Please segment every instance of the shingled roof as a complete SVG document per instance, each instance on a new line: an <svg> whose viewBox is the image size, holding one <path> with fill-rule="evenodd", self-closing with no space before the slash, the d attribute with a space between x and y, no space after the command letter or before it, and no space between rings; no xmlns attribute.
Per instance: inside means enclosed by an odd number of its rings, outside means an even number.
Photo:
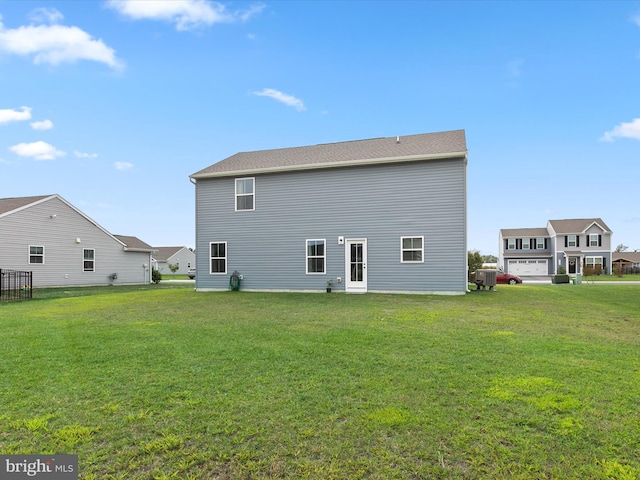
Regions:
<svg viewBox="0 0 640 480"><path fill-rule="evenodd" d="M549 223L553 229L557 234L577 234L586 231L591 225L595 223L607 232L611 232L610 228L607 226L601 218L589 218L585 219L577 219L555 220L549 220Z"/></svg>
<svg viewBox="0 0 640 480"><path fill-rule="evenodd" d="M522 238L531 237L548 237L550 232L545 228L521 228L519 229L501 229L502 237L524 237Z"/></svg>
<svg viewBox="0 0 640 480"><path fill-rule="evenodd" d="M22 197L4 198L0 199L0 215L2 215L32 204L44 199L54 196L55 195L44 195L42 196L34 196Z"/></svg>
<svg viewBox="0 0 640 480"><path fill-rule="evenodd" d="M152 246L144 242L138 238L133 236L114 235L119 241L123 243L128 250L143 251L154 252L155 250Z"/></svg>
<svg viewBox="0 0 640 480"><path fill-rule="evenodd" d="M341 167L369 164L462 157L466 156L467 150L464 129L443 132L394 137L387 137L317 145L238 153L193 174L191 178L196 179L270 172Z"/></svg>

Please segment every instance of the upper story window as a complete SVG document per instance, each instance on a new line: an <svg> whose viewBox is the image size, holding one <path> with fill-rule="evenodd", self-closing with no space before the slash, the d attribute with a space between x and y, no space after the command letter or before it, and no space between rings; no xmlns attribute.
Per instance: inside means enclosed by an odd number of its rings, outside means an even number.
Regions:
<svg viewBox="0 0 640 480"><path fill-rule="evenodd" d="M29 264L44 264L44 246L29 246Z"/></svg>
<svg viewBox="0 0 640 480"><path fill-rule="evenodd" d="M227 270L227 256L226 252L227 248L227 242L210 242L210 274L226 274Z"/></svg>
<svg viewBox="0 0 640 480"><path fill-rule="evenodd" d="M597 234L589 234L588 239L588 245L591 247L597 247L601 246L601 235Z"/></svg>
<svg viewBox="0 0 640 480"><path fill-rule="evenodd" d="M250 211L255 210L255 178L252 177L248 178L239 178L235 180L235 211Z"/></svg>
<svg viewBox="0 0 640 480"><path fill-rule="evenodd" d="M507 241L507 250L515 250L516 248L516 240L513 238L509 238Z"/></svg>
<svg viewBox="0 0 640 480"><path fill-rule="evenodd" d="M536 238L536 249L544 249L545 247L545 239L543 238Z"/></svg>
<svg viewBox="0 0 640 480"><path fill-rule="evenodd" d="M308 274L324 274L325 272L326 255L325 250L325 239L319 240L306 240L306 263L307 267L306 272Z"/></svg>
<svg viewBox="0 0 640 480"><path fill-rule="evenodd" d="M423 263L424 241L424 237L420 236L421 237L401 237L401 263Z"/></svg>
<svg viewBox="0 0 640 480"><path fill-rule="evenodd" d="M91 272L95 271L95 249L83 249L83 272Z"/></svg>
<svg viewBox="0 0 640 480"><path fill-rule="evenodd" d="M578 245L577 235L567 235L566 238L566 247L577 247Z"/></svg>
<svg viewBox="0 0 640 480"><path fill-rule="evenodd" d="M529 238L526 238L522 239L522 246L521 248L526 250L530 249L530 240Z"/></svg>

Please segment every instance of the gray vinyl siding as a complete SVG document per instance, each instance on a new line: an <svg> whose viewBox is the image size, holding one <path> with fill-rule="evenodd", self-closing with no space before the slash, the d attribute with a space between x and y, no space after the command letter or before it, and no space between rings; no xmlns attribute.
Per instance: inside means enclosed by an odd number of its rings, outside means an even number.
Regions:
<svg viewBox="0 0 640 480"><path fill-rule="evenodd" d="M234 177L201 179L196 183L196 235L197 289L220 289L228 287L229 277L235 270L243 275L242 289L322 291L330 278L334 280L334 290L343 290L345 273L345 245L338 244L338 237L368 239L368 291L388 291L462 293L467 290L466 275L466 159L432 161L255 175L255 211L234 211ZM326 274L306 274L305 244L306 239L326 239ZM424 263L410 264L400 262L400 239L404 236L424 236ZM227 275L209 275L209 242L227 242ZM335 283L336 277L342 277L343 283Z"/></svg>
<svg viewBox="0 0 640 480"><path fill-rule="evenodd" d="M115 284L130 283L149 283L149 272L150 254L141 252L125 252L123 245L110 235L58 198L54 198L0 218L0 268L32 271L34 286L106 285L110 283L109 276L113 273L119 274ZM29 264L29 245L44 246L44 264ZM83 272L83 249L95 249L95 272Z"/></svg>

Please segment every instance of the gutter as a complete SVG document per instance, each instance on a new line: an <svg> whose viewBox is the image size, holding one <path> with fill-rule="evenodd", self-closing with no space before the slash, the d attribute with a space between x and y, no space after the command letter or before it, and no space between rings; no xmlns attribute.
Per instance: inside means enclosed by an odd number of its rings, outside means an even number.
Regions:
<svg viewBox="0 0 640 480"><path fill-rule="evenodd" d="M342 162L330 162L296 165L277 166L262 168L254 168L217 172L194 174L189 177L191 182L198 179L214 178L255 174L286 172L347 167L369 165L401 163L407 162L459 158L464 158L467 162L467 151L441 154L423 155L418 155L402 157L393 157L351 160Z"/></svg>

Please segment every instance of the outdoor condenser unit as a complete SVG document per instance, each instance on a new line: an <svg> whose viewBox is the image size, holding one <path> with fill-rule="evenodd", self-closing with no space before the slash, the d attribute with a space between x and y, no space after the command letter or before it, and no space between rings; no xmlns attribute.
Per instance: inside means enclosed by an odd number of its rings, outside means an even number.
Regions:
<svg viewBox="0 0 640 480"><path fill-rule="evenodd" d="M476 272L475 282L478 289L483 289L488 286L491 291L493 288L496 284L496 279L497 271L492 269L477 269Z"/></svg>

